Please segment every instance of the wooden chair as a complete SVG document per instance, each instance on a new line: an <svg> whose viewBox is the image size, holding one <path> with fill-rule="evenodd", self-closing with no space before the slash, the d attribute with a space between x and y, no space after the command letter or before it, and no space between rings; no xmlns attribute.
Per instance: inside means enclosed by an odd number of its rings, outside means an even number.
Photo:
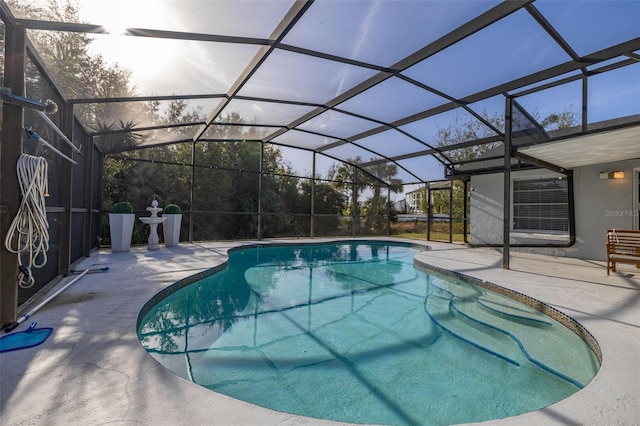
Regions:
<svg viewBox="0 0 640 426"><path fill-rule="evenodd" d="M616 266L617 262L635 264L640 270L640 231L609 229L607 235L607 240L606 244L607 250L607 274L609 275L610 271L617 272Z"/></svg>

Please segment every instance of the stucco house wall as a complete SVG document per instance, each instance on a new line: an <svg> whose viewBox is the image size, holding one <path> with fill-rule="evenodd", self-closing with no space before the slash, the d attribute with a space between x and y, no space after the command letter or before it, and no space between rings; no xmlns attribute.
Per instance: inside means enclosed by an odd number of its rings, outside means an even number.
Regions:
<svg viewBox="0 0 640 426"><path fill-rule="evenodd" d="M636 195L634 196L634 175L640 168L640 160L628 160L617 162L574 168L576 232L575 243L569 247L547 247L525 248L514 247L514 249L555 255L597 260L605 260L606 254L604 244L607 229L638 229L639 215L636 197L639 189L635 187ZM471 245L503 245L503 174L474 175L471 179L470 221ZM511 244L548 244L561 245L569 243L569 235L553 233L516 233L511 234ZM539 169L511 173L513 178L557 177L562 175L546 170ZM625 171L624 179L599 179L600 172Z"/></svg>

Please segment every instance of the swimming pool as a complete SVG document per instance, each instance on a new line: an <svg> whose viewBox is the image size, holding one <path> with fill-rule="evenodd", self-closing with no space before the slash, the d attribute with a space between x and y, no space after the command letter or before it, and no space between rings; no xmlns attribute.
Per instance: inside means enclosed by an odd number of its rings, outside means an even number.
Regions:
<svg viewBox="0 0 640 426"><path fill-rule="evenodd" d="M140 341L148 352L170 370L211 390L279 411L342 422L388 424L450 424L502 418L542 408L575 393L592 379L600 365L591 347L574 332L580 325L571 323L573 330L535 308L506 296L460 279L413 266L413 256L423 248L409 244L362 241L322 244L247 247L230 251L228 264L180 282L157 295L140 313L138 329Z"/></svg>

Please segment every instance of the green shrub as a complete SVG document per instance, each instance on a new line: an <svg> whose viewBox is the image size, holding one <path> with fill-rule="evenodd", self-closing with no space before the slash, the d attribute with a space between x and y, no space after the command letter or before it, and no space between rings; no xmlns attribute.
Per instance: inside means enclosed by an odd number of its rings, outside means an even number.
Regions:
<svg viewBox="0 0 640 426"><path fill-rule="evenodd" d="M130 214L133 213L133 209L131 204L128 202L121 202L114 204L112 207L112 213L126 214Z"/></svg>
<svg viewBox="0 0 640 426"><path fill-rule="evenodd" d="M178 205L174 204L168 204L163 210L164 214L181 214L181 209Z"/></svg>

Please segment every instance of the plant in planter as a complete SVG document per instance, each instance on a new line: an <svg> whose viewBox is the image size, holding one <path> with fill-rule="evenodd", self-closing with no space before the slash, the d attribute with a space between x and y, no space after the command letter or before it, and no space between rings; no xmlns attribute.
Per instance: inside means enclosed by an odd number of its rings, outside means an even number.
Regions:
<svg viewBox="0 0 640 426"><path fill-rule="evenodd" d="M167 219L162 223L163 229L165 247L178 246L180 236L181 222L182 216L180 207L175 204L169 204L163 208L163 216Z"/></svg>
<svg viewBox="0 0 640 426"><path fill-rule="evenodd" d="M135 217L132 206L129 202L120 202L113 205L111 213L109 213L109 219L111 243L112 251L127 251L130 249Z"/></svg>

